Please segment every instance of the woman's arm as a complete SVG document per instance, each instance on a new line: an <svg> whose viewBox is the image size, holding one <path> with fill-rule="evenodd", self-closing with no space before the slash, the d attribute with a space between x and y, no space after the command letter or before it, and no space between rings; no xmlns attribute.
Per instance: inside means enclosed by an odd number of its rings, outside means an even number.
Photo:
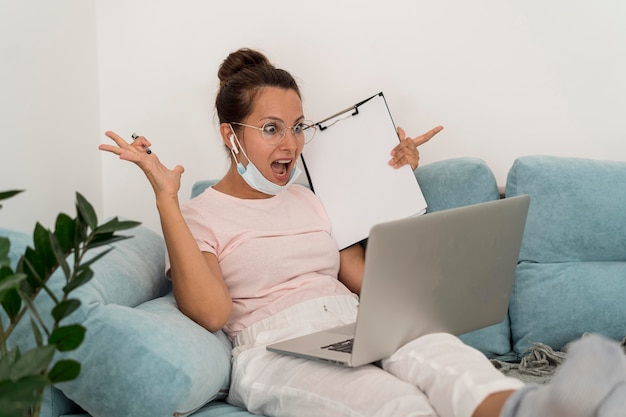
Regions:
<svg viewBox="0 0 626 417"><path fill-rule="evenodd" d="M219 330L225 325L232 312L232 301L220 270L216 256L210 253L201 252L180 211L178 201L162 201L157 200L157 205L160 215L162 228L170 261L173 290L179 309L186 315L203 327L212 332Z"/></svg>
<svg viewBox="0 0 626 417"><path fill-rule="evenodd" d="M201 252L182 215L178 199L178 192L180 188L180 178L185 169L179 165L172 170L165 167L154 153L148 154L144 150L151 145L145 137L139 137L131 145L113 131L105 134L114 141L116 145L100 145L98 149L116 154L121 159L135 163L142 169L153 188L171 266L171 275L175 298L181 311L202 326L213 332L223 328L232 311L232 302L216 259L214 255Z"/></svg>
<svg viewBox="0 0 626 417"><path fill-rule="evenodd" d="M356 294L360 294L364 268L365 252L364 248L359 242L353 245L340 251L340 265L338 278L346 287Z"/></svg>

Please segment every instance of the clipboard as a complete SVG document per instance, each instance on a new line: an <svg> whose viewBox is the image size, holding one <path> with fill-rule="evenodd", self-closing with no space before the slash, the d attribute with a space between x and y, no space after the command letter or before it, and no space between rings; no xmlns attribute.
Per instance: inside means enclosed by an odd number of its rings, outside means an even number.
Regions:
<svg viewBox="0 0 626 417"><path fill-rule="evenodd" d="M318 130L313 140L305 145L300 157L310 186L321 201L330 219L333 236L341 250L368 237L370 229L375 224L425 213L427 205L411 167L406 165L396 169L387 164L391 157L390 152L399 142L397 131L382 91L315 124Z"/></svg>

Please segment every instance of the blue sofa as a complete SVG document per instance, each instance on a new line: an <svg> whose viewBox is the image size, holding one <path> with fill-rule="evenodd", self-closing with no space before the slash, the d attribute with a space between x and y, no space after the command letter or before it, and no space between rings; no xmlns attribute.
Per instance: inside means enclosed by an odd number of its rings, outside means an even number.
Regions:
<svg viewBox="0 0 626 417"><path fill-rule="evenodd" d="M240 417L252 415L223 401L229 385L230 344L222 332L210 333L180 313L172 296L170 283L164 276L164 242L158 234L141 226L127 232L135 237L116 243L114 250L94 265L95 278L75 293L82 301L82 307L68 319L86 325L87 335L81 347L69 355L84 364L79 378L46 390L41 412L42 417L144 417L177 416L212 417L225 416ZM526 156L515 161L507 177L506 196L530 194L531 203L508 316L502 323L461 336L465 343L472 345L489 357L505 360L518 360L534 342L542 342L557 350L586 332L597 332L618 340L626 335L626 163L545 156ZM415 172L431 212L501 198L494 176L488 166L480 159L458 158L424 165ZM14 263L32 238L21 231L0 228L0 235L9 236L12 243L11 259ZM10 341L26 347L34 344L27 325L16 332ZM50 301L43 293L36 301L45 312ZM199 182L193 189L194 195L202 191L210 182ZM49 282L58 291L63 283L55 275Z"/></svg>

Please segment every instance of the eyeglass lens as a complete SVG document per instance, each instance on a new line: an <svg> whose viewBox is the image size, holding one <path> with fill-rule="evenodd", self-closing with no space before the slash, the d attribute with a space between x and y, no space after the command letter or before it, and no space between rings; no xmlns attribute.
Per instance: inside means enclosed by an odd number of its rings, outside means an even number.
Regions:
<svg viewBox="0 0 626 417"><path fill-rule="evenodd" d="M282 142L288 129L282 121L271 121L264 124L261 129L262 134L264 138L268 143L275 144ZM302 122L290 127L291 132L297 140L307 143L315 136L316 130L315 126L306 122Z"/></svg>

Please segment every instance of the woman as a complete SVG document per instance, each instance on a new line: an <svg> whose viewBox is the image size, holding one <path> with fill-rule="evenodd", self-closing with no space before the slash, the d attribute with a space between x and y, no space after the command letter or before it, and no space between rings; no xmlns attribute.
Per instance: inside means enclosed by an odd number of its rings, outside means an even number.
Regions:
<svg viewBox="0 0 626 417"><path fill-rule="evenodd" d="M146 174L154 190L168 252L168 272L180 311L210 331L224 329L233 342L233 368L229 401L253 412L273 416L473 416L590 415L600 401L625 377L603 378L596 397L570 392L577 384L522 388L520 381L502 376L480 353L447 334L427 335L405 345L379 366L372 365L349 369L313 361L274 354L264 349L268 343L317 329L334 327L355 320L364 262L364 249L357 244L339 252L330 232L329 220L316 196L305 187L293 183L298 173L296 162L312 130L305 120L299 88L290 73L274 67L262 53L244 48L229 55L219 68L220 89L215 100L222 140L232 156L232 165L221 181L181 207L177 199L183 167L177 166L171 171L161 164L155 154L144 152L151 143L142 136L131 144L111 131L106 133L117 145L100 145L100 149L136 163ZM390 165L418 167L419 154L416 148L440 131L440 126L412 140L399 128L400 144L393 150ZM609 342L593 340L619 367L626 369ZM573 410L558 408L569 405L573 399L579 400Z"/></svg>

